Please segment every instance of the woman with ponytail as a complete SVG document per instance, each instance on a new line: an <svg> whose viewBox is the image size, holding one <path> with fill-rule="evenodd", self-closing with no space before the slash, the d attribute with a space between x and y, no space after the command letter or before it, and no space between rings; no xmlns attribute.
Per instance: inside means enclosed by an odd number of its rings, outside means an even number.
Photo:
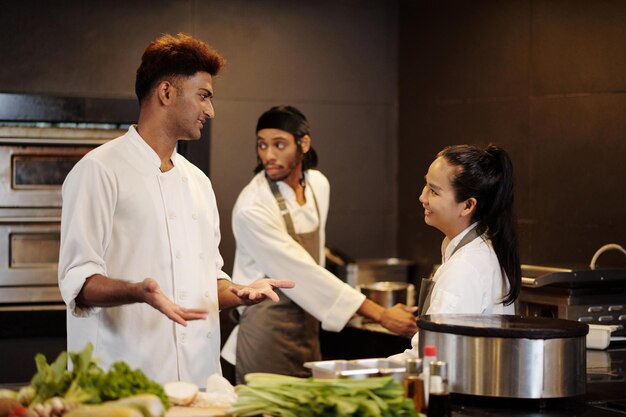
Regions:
<svg viewBox="0 0 626 417"><path fill-rule="evenodd" d="M449 146L437 154L425 177L426 183L419 198L424 210L425 223L440 230L445 236L441 247L442 263L433 276L420 290L420 305L419 314L514 314L514 303L519 293L521 285L521 273L513 209L513 167L508 154L500 148L491 144L485 149L470 145ZM412 341L413 349L392 357L398 359L417 356L417 333Z"/></svg>

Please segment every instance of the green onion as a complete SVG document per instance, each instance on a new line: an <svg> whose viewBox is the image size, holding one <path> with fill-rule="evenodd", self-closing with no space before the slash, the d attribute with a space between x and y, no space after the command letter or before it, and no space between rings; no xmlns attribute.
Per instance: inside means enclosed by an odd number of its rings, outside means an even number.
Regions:
<svg viewBox="0 0 626 417"><path fill-rule="evenodd" d="M274 374L260 373L251 373L246 376L246 385L237 385L236 390L239 398L229 412L235 417L251 417L263 414L279 417L416 417L420 415L415 410L411 399L404 398L402 386L391 377L378 377L363 379L330 379L298 378Z"/></svg>

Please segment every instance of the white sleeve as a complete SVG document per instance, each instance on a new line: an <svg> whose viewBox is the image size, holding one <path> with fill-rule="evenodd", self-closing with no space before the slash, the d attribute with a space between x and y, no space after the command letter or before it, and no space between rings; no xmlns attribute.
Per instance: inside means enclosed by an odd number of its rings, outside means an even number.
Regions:
<svg viewBox="0 0 626 417"><path fill-rule="evenodd" d="M396 362L406 362L407 359L412 358L418 358L422 355L419 354L419 331L411 338L411 349L405 349L405 351L401 353L395 354L388 357L387 359Z"/></svg>
<svg viewBox="0 0 626 417"><path fill-rule="evenodd" d="M484 282L478 271L471 262L461 258L456 259L452 258L445 264L441 267L432 291L430 306L426 314L478 314L482 313L482 301L484 290Z"/></svg>
<svg viewBox="0 0 626 417"><path fill-rule="evenodd" d="M75 316L87 316L96 313L100 308L82 309L76 306L75 299L87 278L95 274L106 275L106 266L104 260L105 251L111 238L113 214L116 202L116 187L115 182L98 162L92 159L87 159L78 162L64 181L62 190L63 200L62 210L60 251L58 268L59 286L63 299Z"/></svg>
<svg viewBox="0 0 626 417"><path fill-rule="evenodd" d="M320 321L324 330L340 331L365 300L365 296L337 278L323 267L317 264L304 248L289 235L275 216L261 208L254 207L249 209L235 213L233 220L233 228L237 244L254 257L256 262L266 276L277 279L289 279L296 282L295 288L283 290L293 301Z"/></svg>

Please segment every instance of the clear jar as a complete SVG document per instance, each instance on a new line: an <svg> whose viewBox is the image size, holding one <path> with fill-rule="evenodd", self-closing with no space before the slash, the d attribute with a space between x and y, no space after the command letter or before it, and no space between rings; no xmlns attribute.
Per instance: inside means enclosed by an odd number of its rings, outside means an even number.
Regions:
<svg viewBox="0 0 626 417"><path fill-rule="evenodd" d="M404 391L404 397L412 399L416 411L421 412L425 412L426 410L424 377L422 371L422 359L416 358L409 358L406 362L406 374L403 381Z"/></svg>

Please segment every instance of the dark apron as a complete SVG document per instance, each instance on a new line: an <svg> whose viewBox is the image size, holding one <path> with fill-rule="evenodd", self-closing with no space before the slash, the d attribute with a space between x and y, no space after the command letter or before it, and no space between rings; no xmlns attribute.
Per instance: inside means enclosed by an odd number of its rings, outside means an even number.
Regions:
<svg viewBox="0 0 626 417"><path fill-rule="evenodd" d="M321 360L319 337L319 321L301 308L280 290L276 290L280 298L278 303L267 301L245 308L240 318L236 354L236 383L243 383L245 374L253 372L265 372L302 377L310 376L310 371L302 366L304 362ZM292 219L276 183L267 179L271 190L279 206L289 234L295 240L319 263L320 253L319 225L315 231L296 235ZM319 210L314 193L312 194L319 220ZM274 277L278 279L288 279L291 277Z"/></svg>
<svg viewBox="0 0 626 417"><path fill-rule="evenodd" d="M424 315L430 306L433 288L436 282L432 279L423 278L421 282L420 287L418 301L418 315ZM450 256L450 258L461 248L471 242L475 239L479 237L475 226L463 237Z"/></svg>

